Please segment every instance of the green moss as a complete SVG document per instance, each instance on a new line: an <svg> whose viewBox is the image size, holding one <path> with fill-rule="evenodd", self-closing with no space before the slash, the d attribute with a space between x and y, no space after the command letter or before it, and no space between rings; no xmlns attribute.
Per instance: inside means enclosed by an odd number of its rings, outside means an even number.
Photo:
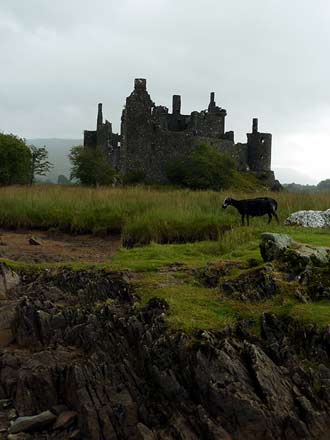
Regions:
<svg viewBox="0 0 330 440"><path fill-rule="evenodd" d="M330 301L321 301L319 302L315 302L303 304L299 304L295 305L291 311L290 315L294 318L301 321L306 324L315 324L319 328L323 328L330 324Z"/></svg>
<svg viewBox="0 0 330 440"><path fill-rule="evenodd" d="M167 286L162 288L154 288L148 289L144 283L138 291L141 296L143 305L152 297L158 297L166 300L170 307L170 311L166 319L170 327L174 329L180 329L189 332L199 329L217 330L235 323L235 312L224 303L221 303L218 299L218 292L213 289L209 289L187 284Z"/></svg>

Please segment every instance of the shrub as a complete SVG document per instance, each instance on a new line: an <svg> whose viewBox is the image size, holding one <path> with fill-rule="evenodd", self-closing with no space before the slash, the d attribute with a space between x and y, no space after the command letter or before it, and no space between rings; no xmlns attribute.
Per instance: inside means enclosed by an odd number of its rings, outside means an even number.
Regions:
<svg viewBox="0 0 330 440"><path fill-rule="evenodd" d="M211 189L218 190L227 188L234 183L235 168L236 168L234 160L228 156L219 152L216 148L205 145L200 145L193 150L187 158L183 158L167 163L166 172L168 178L171 183L177 184L194 189Z"/></svg>
<svg viewBox="0 0 330 440"><path fill-rule="evenodd" d="M69 156L69 158L72 164L71 174L70 178L79 180L84 185L96 186L105 185L109 185L113 183L115 175L115 171L109 163L108 158L103 149L99 147L93 148L81 146L76 146L71 149Z"/></svg>
<svg viewBox="0 0 330 440"><path fill-rule="evenodd" d="M145 172L142 170L133 170L135 171L130 171L126 174L124 175L122 180L124 185L132 185L142 183L146 182L145 181Z"/></svg>

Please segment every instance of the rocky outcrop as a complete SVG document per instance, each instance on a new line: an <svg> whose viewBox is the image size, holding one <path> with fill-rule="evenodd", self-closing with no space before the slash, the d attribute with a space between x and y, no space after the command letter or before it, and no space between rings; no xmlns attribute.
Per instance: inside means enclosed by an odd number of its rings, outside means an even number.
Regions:
<svg viewBox="0 0 330 440"><path fill-rule="evenodd" d="M330 248L307 245L295 242L286 234L277 234L268 232L261 234L262 240L260 246L260 252L265 262L277 260L285 262L290 269L298 273L303 271L306 267L317 266L323 266L330 263Z"/></svg>
<svg viewBox="0 0 330 440"><path fill-rule="evenodd" d="M7 298L7 294L10 290L14 288L19 284L20 280L19 276L14 272L4 263L0 263L0 301L2 300L6 300Z"/></svg>
<svg viewBox="0 0 330 440"><path fill-rule="evenodd" d="M49 411L45 411L37 415L28 417L20 417L15 420L9 429L9 434L14 434L22 432L39 431L48 426L53 424L56 419L56 415Z"/></svg>
<svg viewBox="0 0 330 440"><path fill-rule="evenodd" d="M4 402L4 420L0 419L0 438L39 439L63 440L67 439L106 440L136 439L147 440L196 439L229 440L328 439L330 428L330 334L328 329L322 331L313 326L306 327L289 318L279 318L271 314L263 314L261 334L258 338L249 332L249 324L241 320L237 327L219 332L202 332L192 335L168 330L164 318L170 309L165 301L155 298L143 307L139 306L126 274L117 273L62 270L56 273L46 272L34 275L23 275L21 283L11 295L17 301L14 328L15 343L2 350L0 357L0 402ZM264 280L274 270L253 268L254 279ZM47 420L46 425L33 423L40 419ZM235 291L243 290L239 282Z"/></svg>
<svg viewBox="0 0 330 440"><path fill-rule="evenodd" d="M330 208L325 211L304 210L293 213L286 219L285 224L290 225L307 227L316 228L330 228Z"/></svg>
<svg viewBox="0 0 330 440"><path fill-rule="evenodd" d="M274 277L272 264L268 264L260 268L252 269L241 274L231 279L227 279L221 282L220 285L223 294L227 297L242 301L248 301L253 302L271 298L279 291Z"/></svg>

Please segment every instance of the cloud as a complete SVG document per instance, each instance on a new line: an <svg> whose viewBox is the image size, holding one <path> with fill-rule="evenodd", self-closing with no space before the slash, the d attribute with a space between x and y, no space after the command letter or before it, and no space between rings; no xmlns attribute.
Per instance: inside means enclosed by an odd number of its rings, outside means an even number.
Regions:
<svg viewBox="0 0 330 440"><path fill-rule="evenodd" d="M308 167L308 146L314 138L316 151L328 155L325 148L329 139L328 124L319 125L317 121L330 119L329 61L330 35L328 28L330 5L326 0L290 0L234 0L230 2L222 0L124 0L120 2L105 0L58 0L54 2L43 0L2 0L0 6L0 48L2 55L0 75L0 129L27 137L80 137L84 128L94 128L97 102L104 102L106 116L112 120L115 128L119 128L121 109L132 88L134 77L147 77L149 93L157 103L170 106L172 93L182 94L183 111L189 113L193 110L207 108L209 91L216 91L217 103L228 110L227 127L235 130L237 140L244 141L246 132L250 130L251 118L257 116L260 120L260 128L273 133L274 143L273 163L290 161L290 166ZM301 147L307 152L301 157Z"/></svg>

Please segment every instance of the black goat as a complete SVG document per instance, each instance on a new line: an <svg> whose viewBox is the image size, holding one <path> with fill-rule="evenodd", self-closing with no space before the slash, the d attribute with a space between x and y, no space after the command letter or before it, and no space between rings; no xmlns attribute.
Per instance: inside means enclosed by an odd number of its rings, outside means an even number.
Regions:
<svg viewBox="0 0 330 440"><path fill-rule="evenodd" d="M277 207L277 201L271 198L265 197L262 198L249 199L241 200L236 200L232 198L226 198L223 203L222 208L227 208L227 206L232 205L238 210L242 217L242 225L244 225L244 221L245 215L247 218L247 225L249 225L249 216L262 216L266 214L268 215L268 224L271 222L273 215L279 224L278 217L276 213Z"/></svg>

